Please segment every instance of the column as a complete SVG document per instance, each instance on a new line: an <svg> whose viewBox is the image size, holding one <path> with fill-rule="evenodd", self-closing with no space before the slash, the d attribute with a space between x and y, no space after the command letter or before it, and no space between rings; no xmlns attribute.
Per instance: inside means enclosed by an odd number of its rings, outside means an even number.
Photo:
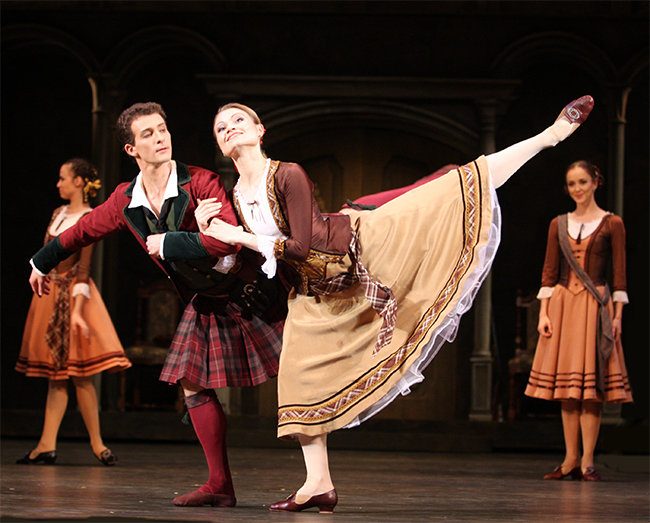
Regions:
<svg viewBox="0 0 650 523"><path fill-rule="evenodd" d="M624 170L626 114L628 97L630 92L630 86L611 86L614 103L610 117L612 132L608 154L610 161L610 178L613 189L608 195L608 210L623 218L624 210ZM622 404L603 404L602 424L618 424L622 419Z"/></svg>
<svg viewBox="0 0 650 523"><path fill-rule="evenodd" d="M472 378L470 419L478 421L489 421L493 420L492 407L493 386L492 382L493 366L493 358L491 352L491 273L489 273L477 295L473 306L474 312L474 349L470 359ZM488 154L495 151L495 131L497 100L493 99L478 100L480 114L481 134L481 149L483 154Z"/></svg>

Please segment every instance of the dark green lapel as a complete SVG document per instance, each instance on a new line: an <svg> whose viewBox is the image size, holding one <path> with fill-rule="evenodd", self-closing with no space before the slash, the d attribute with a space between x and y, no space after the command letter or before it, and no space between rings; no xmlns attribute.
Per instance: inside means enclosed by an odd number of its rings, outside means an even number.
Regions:
<svg viewBox="0 0 650 523"><path fill-rule="evenodd" d="M174 225L173 230L170 226L170 230L180 231L184 216L190 201L190 193L183 187L191 181L189 169L185 164L176 161L177 172L178 196L174 199L169 216L173 221Z"/></svg>
<svg viewBox="0 0 650 523"><path fill-rule="evenodd" d="M168 217L168 222L169 230L174 231L180 231L184 216L190 201L190 197L189 193L183 186L189 183L191 179L188 166L176 161L177 171L178 196L173 200ZM129 208L128 205L123 209L123 213L128 222L137 234L144 240L151 232L144 213L141 208ZM128 198L132 198L132 194L136 179L134 180L124 193Z"/></svg>
<svg viewBox="0 0 650 523"><path fill-rule="evenodd" d="M144 213L140 207L136 208L129 208L127 204L123 210L123 214L134 231L140 236L143 241L150 233L150 232ZM124 194L131 200L133 191L137 178L135 178Z"/></svg>

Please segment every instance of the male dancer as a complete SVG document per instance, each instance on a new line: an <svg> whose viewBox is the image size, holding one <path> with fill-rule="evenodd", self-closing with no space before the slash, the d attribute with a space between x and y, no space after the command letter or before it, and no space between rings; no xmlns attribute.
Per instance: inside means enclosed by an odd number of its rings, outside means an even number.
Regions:
<svg viewBox="0 0 650 523"><path fill-rule="evenodd" d="M236 499L228 463L226 445L226 418L213 388L229 386L254 386L277 375L286 302L282 295L283 290L258 272L259 260L253 252L223 243L201 233L194 213L200 200L215 198L221 203L218 218L237 226L237 219L219 176L208 170L183 164L172 159L171 136L167 128L165 111L158 103L136 103L124 111L117 121L117 131L125 151L138 165L140 172L132 182L120 184L105 202L36 253L30 262L33 268L29 281L32 288L39 296L50 293L47 274L61 261L83 247L100 240L120 230L128 229L174 284L186 307L170 349L160 379L183 386L186 405L209 467L209 480L199 490L174 498L173 503L180 506L235 506Z"/></svg>

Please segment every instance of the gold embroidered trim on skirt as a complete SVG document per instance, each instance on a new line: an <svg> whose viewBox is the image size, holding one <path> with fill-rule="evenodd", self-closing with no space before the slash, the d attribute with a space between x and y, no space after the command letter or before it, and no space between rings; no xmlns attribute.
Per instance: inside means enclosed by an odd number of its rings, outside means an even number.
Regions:
<svg viewBox="0 0 650 523"><path fill-rule="evenodd" d="M480 241L482 228L482 201L483 197L478 164L473 162L456 170L456 174L459 178L464 206L463 229L463 243L449 278L444 284L440 292L415 327L404 344L358 379L323 401L316 404L306 405L288 405L280 407L278 411L278 426L280 430L287 425L317 425L327 423L342 416L362 400L378 391L384 394L387 390L379 390L390 377L412 363L413 356L417 353L421 343L428 340L430 331L441 319L441 313L449 314L448 305L462 290L462 283L472 267L476 248Z"/></svg>

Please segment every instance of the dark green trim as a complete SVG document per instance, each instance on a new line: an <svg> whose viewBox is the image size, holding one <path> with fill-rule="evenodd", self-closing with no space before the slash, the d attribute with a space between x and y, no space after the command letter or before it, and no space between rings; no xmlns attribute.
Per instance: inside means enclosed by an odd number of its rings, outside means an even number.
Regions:
<svg viewBox="0 0 650 523"><path fill-rule="evenodd" d="M71 256L75 252L65 249L61 244L58 236L49 242L34 255L32 259L34 266L43 273L47 274L61 262Z"/></svg>

